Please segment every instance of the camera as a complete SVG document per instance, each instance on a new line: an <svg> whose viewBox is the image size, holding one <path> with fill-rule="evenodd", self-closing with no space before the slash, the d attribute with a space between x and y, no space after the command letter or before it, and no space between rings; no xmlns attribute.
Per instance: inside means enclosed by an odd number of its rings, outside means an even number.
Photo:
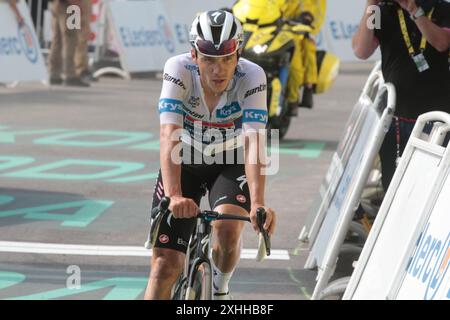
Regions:
<svg viewBox="0 0 450 320"><path fill-rule="evenodd" d="M419 6L426 12L428 12L434 7L438 4L442 2L444 0L415 0L417 6ZM394 0L382 0L380 3L380 5L391 5L395 3L398 3Z"/></svg>

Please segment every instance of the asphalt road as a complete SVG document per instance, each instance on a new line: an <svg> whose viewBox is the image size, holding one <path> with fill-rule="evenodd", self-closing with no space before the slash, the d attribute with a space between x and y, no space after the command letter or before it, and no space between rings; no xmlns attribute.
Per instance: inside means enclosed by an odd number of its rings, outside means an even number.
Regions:
<svg viewBox="0 0 450 320"><path fill-rule="evenodd" d="M142 299L149 271L149 251L143 249L148 227L148 216L159 158L157 103L161 86L160 79L141 79L128 81L117 78L102 78L90 88L45 87L40 84L21 84L14 89L0 88L0 299ZM345 65L332 89L316 98L314 110L301 109L281 147L279 172L267 180L266 202L278 212L278 228L272 240L273 258L259 263L254 260L257 239L249 225L245 230L243 255L231 283L232 293L235 299L308 299L314 288L317 271L302 269L308 253L301 245L297 238L328 167L350 112L358 98L372 65Z"/></svg>

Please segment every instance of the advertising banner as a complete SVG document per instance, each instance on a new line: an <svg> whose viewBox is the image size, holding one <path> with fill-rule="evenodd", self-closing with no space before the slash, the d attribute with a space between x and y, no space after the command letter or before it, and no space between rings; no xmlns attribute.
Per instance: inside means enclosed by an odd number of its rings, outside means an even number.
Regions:
<svg viewBox="0 0 450 320"><path fill-rule="evenodd" d="M48 76L44 61L31 18L26 4L20 0L18 7L24 19L24 24L20 27L13 12L7 3L0 3L0 82L5 83L19 81L32 81L47 80Z"/></svg>

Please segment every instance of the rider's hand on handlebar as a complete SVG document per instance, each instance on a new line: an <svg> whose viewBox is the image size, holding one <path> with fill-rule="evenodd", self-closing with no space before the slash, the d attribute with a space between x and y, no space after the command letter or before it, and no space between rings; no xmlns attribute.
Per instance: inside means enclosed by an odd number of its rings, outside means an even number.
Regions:
<svg viewBox="0 0 450 320"><path fill-rule="evenodd" d="M199 209L196 203L191 199L180 196L172 196L170 197L170 201L169 210L174 214L172 215L176 218L189 218L196 217L199 211Z"/></svg>
<svg viewBox="0 0 450 320"><path fill-rule="evenodd" d="M274 211L270 208L260 205L255 205L251 207L250 218L252 225L253 229L258 233L259 233L259 229L257 223L257 212L256 214L257 209L261 207L265 209L266 213L266 219L263 227L268 233L271 237L275 229L276 223L276 216Z"/></svg>

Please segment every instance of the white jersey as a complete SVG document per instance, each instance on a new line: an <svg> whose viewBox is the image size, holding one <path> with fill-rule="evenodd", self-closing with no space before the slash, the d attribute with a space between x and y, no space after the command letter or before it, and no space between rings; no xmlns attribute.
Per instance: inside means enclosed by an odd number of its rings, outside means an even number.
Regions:
<svg viewBox="0 0 450 320"><path fill-rule="evenodd" d="M223 142L238 135L242 131L247 131L251 129L264 129L268 120L267 107L267 89L265 72L261 67L245 59L240 58L234 75L227 89L222 95L216 107L210 112L205 102L204 92L200 82L199 69L192 59L190 53L186 53L171 58L165 63L163 78L163 85L159 102L160 124L177 124L188 132L190 137L184 137L183 141L191 144L194 140L200 142L204 146L217 142L217 131L222 135ZM202 130L199 136L200 127ZM214 134L210 134L213 130Z"/></svg>

